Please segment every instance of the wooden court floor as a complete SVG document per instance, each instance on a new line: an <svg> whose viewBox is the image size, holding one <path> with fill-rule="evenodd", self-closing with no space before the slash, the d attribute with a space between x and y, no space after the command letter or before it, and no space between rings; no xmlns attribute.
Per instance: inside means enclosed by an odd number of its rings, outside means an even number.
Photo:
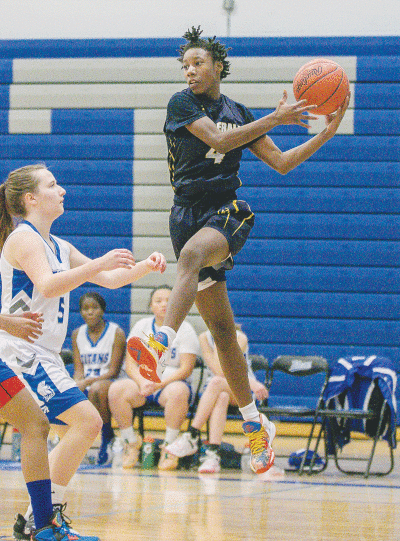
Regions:
<svg viewBox="0 0 400 541"><path fill-rule="evenodd" d="M67 513L80 533L99 536L102 541L228 541L261 539L279 541L394 541L400 539L400 467L398 463L389 476L364 478L344 475L330 462L326 471L317 475L299 477L296 473L286 472L280 480L271 481L255 475L228 469L213 475L200 475L195 471L160 472L153 470L83 467L73 478L67 495L68 503ZM0 472L0 540L9 540L15 512L25 512L27 495L20 470L7 467ZM276 462L279 467L285 468L288 459L278 458ZM276 451L281 451L285 444L277 439ZM376 466L385 459L378 452ZM290 441L290 447L295 449L294 442Z"/></svg>

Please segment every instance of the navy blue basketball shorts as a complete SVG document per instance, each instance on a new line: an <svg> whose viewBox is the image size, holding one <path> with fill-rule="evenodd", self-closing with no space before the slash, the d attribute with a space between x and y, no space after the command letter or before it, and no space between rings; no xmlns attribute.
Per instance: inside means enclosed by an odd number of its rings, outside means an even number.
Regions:
<svg viewBox="0 0 400 541"><path fill-rule="evenodd" d="M205 227L210 227L215 229L225 236L229 245L230 255L226 260L215 266L201 269L199 275L199 291L217 282L226 281L225 271L233 268L233 258L243 247L254 224L255 217L248 203L242 200L231 199L226 201L222 204L220 198L214 206L210 206L209 201L205 202L203 198L199 203L192 206L182 206L174 205L171 210L169 222L171 238L176 258L178 259L181 251L185 244L196 232Z"/></svg>

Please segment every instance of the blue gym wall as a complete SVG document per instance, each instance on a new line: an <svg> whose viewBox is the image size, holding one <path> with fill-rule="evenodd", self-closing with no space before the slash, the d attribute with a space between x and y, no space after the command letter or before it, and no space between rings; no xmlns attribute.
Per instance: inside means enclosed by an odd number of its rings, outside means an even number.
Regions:
<svg viewBox="0 0 400 541"><path fill-rule="evenodd" d="M399 227L400 44L398 38L348 38L223 38L224 43L232 47L231 56L357 56L354 104L354 134L335 136L307 162L285 176L278 175L246 151L241 169L242 187L239 198L248 200L257 217L251 238L236 259L236 267L227 281L235 315L250 339L251 351L272 358L279 354L322 354L331 361L342 355L364 353L387 355L399 364ZM10 170L28 163L44 161L67 190L66 213L55 225L53 232L69 240L90 257L96 257L117 246L132 248L134 111L127 109L52 109L50 134L10 134L8 122L14 58L176 57L180 39L139 39L135 40L30 40L0 41L0 180L4 180ZM111 319L119 323L128 333L131 308L130 287L114 291L101 290L107 301ZM304 128L279 127L269 134L283 150L302 143L309 137ZM89 284L72 293L70 328L66 346L70 346L70 333L81 321L77 309L78 297L91 288ZM265 114L265 110L254 110L255 115Z"/></svg>

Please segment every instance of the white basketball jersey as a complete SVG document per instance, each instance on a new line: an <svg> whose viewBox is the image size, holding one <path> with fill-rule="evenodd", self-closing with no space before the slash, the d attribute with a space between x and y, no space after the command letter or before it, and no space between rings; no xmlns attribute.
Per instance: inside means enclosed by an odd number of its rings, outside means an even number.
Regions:
<svg viewBox="0 0 400 541"><path fill-rule="evenodd" d="M40 293L24 271L14 268L6 259L3 251L0 258L2 289L1 302L1 313L20 315L27 311L43 313L42 334L34 343L55 352L60 352L66 336L68 324L69 310L69 292L60 297L46 298ZM50 267L53 273L61 272L70 269L70 247L66 242L56 236L51 236L55 248L55 252L33 225L27 222L21 222L8 238L18 232L27 231L36 233L42 240ZM15 338L2 331L10 340Z"/></svg>
<svg viewBox="0 0 400 541"><path fill-rule="evenodd" d="M86 323L79 328L76 339L77 346L80 354L80 358L84 368L84 378L101 376L109 370L113 346L115 339L116 332L119 327L116 323L110 322L106 322L105 328L102 334L95 344L89 336Z"/></svg>

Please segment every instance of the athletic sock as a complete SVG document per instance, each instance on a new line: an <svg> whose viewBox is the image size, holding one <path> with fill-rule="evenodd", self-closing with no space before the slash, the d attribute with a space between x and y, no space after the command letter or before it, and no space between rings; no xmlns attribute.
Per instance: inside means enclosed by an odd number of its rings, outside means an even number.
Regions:
<svg viewBox="0 0 400 541"><path fill-rule="evenodd" d="M169 427L166 427L166 430L165 437L164 441L166 445L170 444L174 441L175 441L179 434L180 430L178 429L173 429Z"/></svg>
<svg viewBox="0 0 400 541"><path fill-rule="evenodd" d="M249 421L260 422L260 414L258 410L254 401L251 402L251 403L239 409L243 417L244 421Z"/></svg>
<svg viewBox="0 0 400 541"><path fill-rule="evenodd" d="M123 441L125 441L128 443L135 443L137 440L137 435L132 426L120 430L120 435Z"/></svg>
<svg viewBox="0 0 400 541"><path fill-rule="evenodd" d="M43 480L39 480L26 483L31 502L31 508L34 516L35 528L38 529L45 527L49 522L53 512L52 502L51 479L45 479Z"/></svg>
<svg viewBox="0 0 400 541"><path fill-rule="evenodd" d="M53 505L56 504L63 504L65 501L65 494L67 487L56 484L52 482L51 485L52 497L52 501Z"/></svg>

